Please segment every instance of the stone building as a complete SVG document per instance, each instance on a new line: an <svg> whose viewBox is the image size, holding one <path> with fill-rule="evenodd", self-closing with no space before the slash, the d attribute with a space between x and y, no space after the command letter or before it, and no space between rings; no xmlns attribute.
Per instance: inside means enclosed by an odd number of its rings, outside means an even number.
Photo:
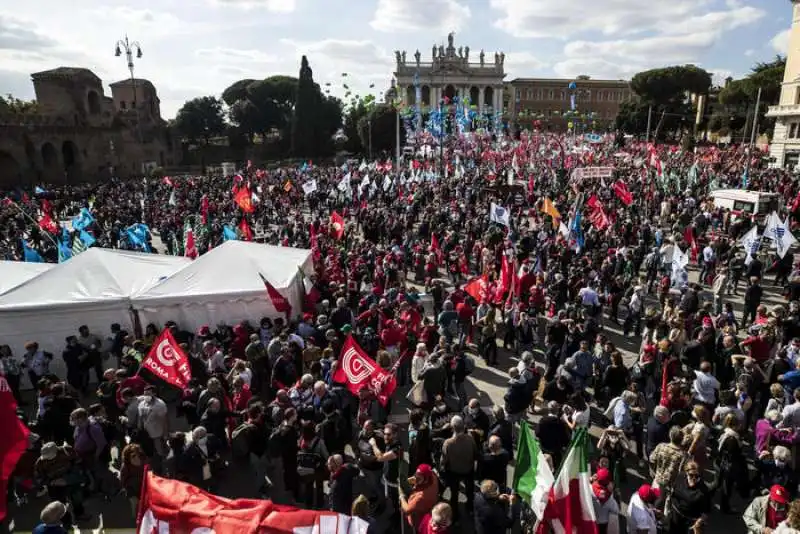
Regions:
<svg viewBox="0 0 800 534"><path fill-rule="evenodd" d="M531 127L531 123L538 120L542 128L557 131L565 131L570 122L579 123L582 129L604 130L613 126L621 105L625 102L635 98L627 80L603 80L580 77L575 79L519 78L506 82L504 104L509 120L523 129ZM576 114L571 113L571 93L575 94ZM575 89L569 89L572 82L576 85Z"/></svg>
<svg viewBox="0 0 800 534"><path fill-rule="evenodd" d="M0 189L42 183L60 184L91 180L103 180L113 176L125 178L142 174L146 168L175 165L180 157L180 145L160 115L160 104L154 87L148 80L127 80L112 84L112 97L105 96L102 82L92 71L82 68L61 67L32 75L37 105L36 112L30 114L0 113Z"/></svg>
<svg viewBox="0 0 800 534"><path fill-rule="evenodd" d="M792 0L792 22L790 31L789 44L779 104L770 107L766 115L776 119L772 141L770 147L770 156L775 167L797 167L800 162L800 0Z"/></svg>
<svg viewBox="0 0 800 534"><path fill-rule="evenodd" d="M418 49L412 58L407 58L405 51L395 51L396 68L395 75L402 105L417 106L418 87L421 106L423 112L438 104L445 97L450 99L469 97L471 105L477 106L479 112L489 113L502 109L502 102L505 56L502 52L488 58L482 49L477 56L477 62L474 55L470 59L470 48L461 46L456 49L453 36L452 32L448 37L448 46L432 46L431 61L422 61L422 55Z"/></svg>

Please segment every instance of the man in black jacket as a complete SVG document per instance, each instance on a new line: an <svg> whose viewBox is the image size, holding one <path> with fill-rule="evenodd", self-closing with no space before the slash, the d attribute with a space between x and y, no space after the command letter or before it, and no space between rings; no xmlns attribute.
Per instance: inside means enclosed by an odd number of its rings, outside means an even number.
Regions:
<svg viewBox="0 0 800 534"><path fill-rule="evenodd" d="M345 463L341 454L334 454L329 457L327 461L327 467L330 474L329 489L329 510L346 515L350 514L354 495L353 484L359 473L359 469L354 465L349 463Z"/></svg>

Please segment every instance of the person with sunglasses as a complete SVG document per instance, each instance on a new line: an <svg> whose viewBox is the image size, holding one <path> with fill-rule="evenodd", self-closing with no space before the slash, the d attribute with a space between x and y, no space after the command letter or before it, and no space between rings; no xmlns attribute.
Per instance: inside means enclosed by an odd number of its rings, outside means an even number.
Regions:
<svg viewBox="0 0 800 534"><path fill-rule="evenodd" d="M668 534L686 534L691 531L698 532L703 528L707 515L710 511L713 492L702 479L700 468L696 462L690 461L685 464L684 469L685 476L677 478L670 500L670 512L668 516Z"/></svg>

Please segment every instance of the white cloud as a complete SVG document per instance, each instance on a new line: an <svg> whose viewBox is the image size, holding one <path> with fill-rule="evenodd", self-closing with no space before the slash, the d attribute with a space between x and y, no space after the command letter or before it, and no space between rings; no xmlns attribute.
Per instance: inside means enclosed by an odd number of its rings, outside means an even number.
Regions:
<svg viewBox="0 0 800 534"><path fill-rule="evenodd" d="M246 50L221 47L205 48L197 49L194 53L195 56L205 62L214 63L236 63L259 64L276 63L280 60L278 56L264 53L258 50Z"/></svg>
<svg viewBox="0 0 800 534"><path fill-rule="evenodd" d="M755 55L756 51L753 49L747 49L744 54L747 57L752 57Z"/></svg>
<svg viewBox="0 0 800 534"><path fill-rule="evenodd" d="M707 70L712 76L712 85L719 87L723 87L727 78L737 78L734 72L728 69L716 68L709 68L705 70Z"/></svg>
<svg viewBox="0 0 800 534"><path fill-rule="evenodd" d="M296 7L296 0L210 0L211 3L225 8L237 8L247 10L265 9L267 11L275 13L291 13L295 11Z"/></svg>
<svg viewBox="0 0 800 534"><path fill-rule="evenodd" d="M788 53L790 37L790 30L788 29L777 34L771 39L770 43L774 50L781 54L786 54Z"/></svg>
<svg viewBox="0 0 800 534"><path fill-rule="evenodd" d="M509 79L520 77L531 77L540 73L540 71L550 65L537 56L529 52L510 52L506 54L504 66Z"/></svg>
<svg viewBox="0 0 800 534"><path fill-rule="evenodd" d="M410 31L424 31L437 32L443 34L463 29L471 16L471 9L457 0L379 0L370 24L373 29L384 32L395 33Z"/></svg>
<svg viewBox="0 0 800 534"><path fill-rule="evenodd" d="M598 31L606 35L632 35L653 32L686 33L698 31L725 31L757 20L765 15L762 10L747 6L729 5L726 11L710 11L711 0L631 1L607 0L560 0L555 9L552 0L490 0L490 6L500 13L493 25L517 38L558 38L567 39L573 36Z"/></svg>

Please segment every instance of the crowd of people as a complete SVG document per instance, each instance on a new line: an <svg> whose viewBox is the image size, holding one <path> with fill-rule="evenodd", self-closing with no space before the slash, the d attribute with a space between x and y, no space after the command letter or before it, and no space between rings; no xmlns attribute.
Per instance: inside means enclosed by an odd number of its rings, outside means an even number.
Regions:
<svg viewBox="0 0 800 534"><path fill-rule="evenodd" d="M35 532L61 532L86 518L85 499L111 499L126 494L134 518L145 469L215 492L234 476L238 495L362 517L371 528L445 534L468 525L483 534L535 523L510 478L521 421L530 421L547 460L556 472L575 432L598 425L602 431L592 450L592 488L599 533L616 533L621 517L633 534L703 532L717 515L739 513L749 534L800 531L798 489L800 410L800 280L791 251L781 258L765 244L756 252L741 248L739 238L762 219L715 206L708 193L718 187L739 187L747 164L748 188L782 193L781 218L793 216L799 187L789 172L767 169L740 147L700 147L692 151L613 138L593 139L536 132L514 140L471 135L449 140L440 160L409 156L399 167L387 161L258 170L250 166L230 178L179 177L39 188L39 193L15 191L0 208L0 252L8 259L25 259L23 241L48 261L58 261L60 229L53 232L34 223L44 214L59 222L87 207L93 218L85 228L102 247L143 249L162 254L201 254L229 238L313 249L315 271L302 313L289 317L262 317L186 332L178 324L146 325L143 332L126 332L109 317L109 333L96 333L78 325L59 356L40 350L34 339L24 347L0 346L0 370L20 403L20 413L32 431L29 447L16 469L8 499L19 509L40 490L50 498ZM400 394L384 405L368 387L354 393L334 377L343 345L350 335L384 370L396 374ZM169 329L190 358L192 383L179 393L139 368L163 328ZM504 396L482 406L472 380L479 359L504 379ZM675 274L674 259L685 252L700 272L696 282ZM142 223L150 230L144 240L131 239L125 229ZM67 376L53 376L48 368L53 358L64 358ZM612 167L609 176L595 179L575 170ZM190 228L195 252L186 245Z"/></svg>

